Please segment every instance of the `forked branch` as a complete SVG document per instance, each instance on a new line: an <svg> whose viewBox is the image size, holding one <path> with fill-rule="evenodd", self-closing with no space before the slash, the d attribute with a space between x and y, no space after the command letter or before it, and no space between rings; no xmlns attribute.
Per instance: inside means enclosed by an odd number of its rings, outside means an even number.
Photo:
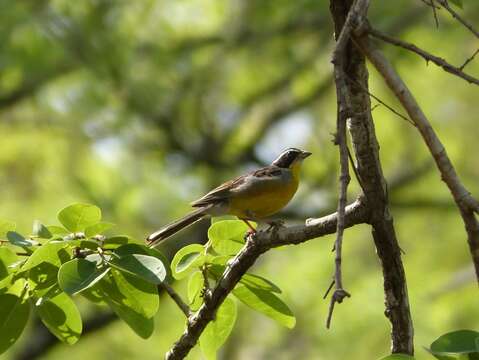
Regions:
<svg viewBox="0 0 479 360"><path fill-rule="evenodd" d="M421 134L430 152L433 157L442 179L448 187L456 203L464 222L468 238L468 243L479 283L479 224L474 213L479 213L479 203L470 193L462 183L444 147L426 116L407 86L391 64L385 57L380 50L373 46L367 37L362 37L355 40L358 45L384 79L389 87L401 103L408 114L411 120L413 120Z"/></svg>

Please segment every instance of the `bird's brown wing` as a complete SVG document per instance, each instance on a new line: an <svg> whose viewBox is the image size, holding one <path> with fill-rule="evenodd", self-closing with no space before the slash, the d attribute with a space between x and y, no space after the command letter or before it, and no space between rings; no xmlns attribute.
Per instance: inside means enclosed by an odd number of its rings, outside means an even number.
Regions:
<svg viewBox="0 0 479 360"><path fill-rule="evenodd" d="M201 207L212 204L216 203L220 203L226 200L231 194L231 193L240 188L242 188L251 177L256 178L270 178L276 176L281 175L281 169L273 165L269 165L236 178L232 180L226 182L214 189L209 192L205 195L199 199L191 203L191 206L196 207Z"/></svg>

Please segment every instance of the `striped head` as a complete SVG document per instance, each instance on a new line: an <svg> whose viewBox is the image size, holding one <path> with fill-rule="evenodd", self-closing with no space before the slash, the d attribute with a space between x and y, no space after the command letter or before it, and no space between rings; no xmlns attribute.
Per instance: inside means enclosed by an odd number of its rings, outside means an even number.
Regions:
<svg viewBox="0 0 479 360"><path fill-rule="evenodd" d="M305 151L295 148L288 148L281 153L271 164L283 168L292 168L296 165L301 163L304 159L311 155L311 152Z"/></svg>

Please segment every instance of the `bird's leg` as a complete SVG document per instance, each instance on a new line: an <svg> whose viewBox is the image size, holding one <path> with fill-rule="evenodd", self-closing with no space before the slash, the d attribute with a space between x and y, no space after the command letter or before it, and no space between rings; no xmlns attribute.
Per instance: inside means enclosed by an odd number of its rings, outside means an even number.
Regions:
<svg viewBox="0 0 479 360"><path fill-rule="evenodd" d="M249 229L245 235L245 239L246 238L252 235L256 234L256 229L245 219L240 219L247 225Z"/></svg>
<svg viewBox="0 0 479 360"><path fill-rule="evenodd" d="M267 222L268 226L269 225L265 232L268 232L272 231L275 229L279 228L284 227L284 220L278 219L276 220L272 220Z"/></svg>

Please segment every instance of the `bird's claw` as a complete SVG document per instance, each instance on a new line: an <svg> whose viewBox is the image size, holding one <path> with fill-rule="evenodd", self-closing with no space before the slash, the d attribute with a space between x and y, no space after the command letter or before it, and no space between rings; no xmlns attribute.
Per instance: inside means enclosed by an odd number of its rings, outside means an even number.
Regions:
<svg viewBox="0 0 479 360"><path fill-rule="evenodd" d="M269 232L275 230L279 228L284 227L285 222L284 221L279 219L280 220L276 220L268 222L268 227L266 230L266 232Z"/></svg>
<svg viewBox="0 0 479 360"><path fill-rule="evenodd" d="M252 236L254 236L256 234L256 230L250 229L248 229L244 236L244 239L245 241Z"/></svg>

